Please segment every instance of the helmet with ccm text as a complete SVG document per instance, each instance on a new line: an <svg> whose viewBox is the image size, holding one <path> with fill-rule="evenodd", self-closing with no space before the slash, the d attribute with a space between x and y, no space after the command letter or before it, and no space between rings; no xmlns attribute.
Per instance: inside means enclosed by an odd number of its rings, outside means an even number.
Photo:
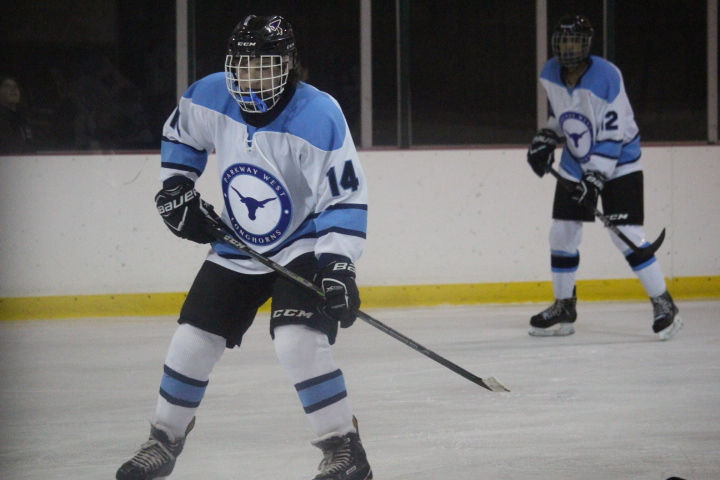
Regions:
<svg viewBox="0 0 720 480"><path fill-rule="evenodd" d="M297 51L293 29L286 19L280 16L261 16L249 15L235 28L228 41L225 69L228 90L244 111L251 113L264 113L276 105L285 89L290 71L297 65Z"/></svg>

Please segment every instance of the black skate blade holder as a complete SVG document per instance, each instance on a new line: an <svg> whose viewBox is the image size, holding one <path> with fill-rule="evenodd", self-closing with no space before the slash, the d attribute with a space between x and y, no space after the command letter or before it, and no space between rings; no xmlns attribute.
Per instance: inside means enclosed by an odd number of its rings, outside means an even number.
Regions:
<svg viewBox="0 0 720 480"><path fill-rule="evenodd" d="M651 258L660 247L664 241L666 232L664 227L658 238L652 243L644 247L636 245L613 224L610 219L597 209L596 206L588 202L584 202L583 205L593 211L594 214L604 225L607 228L620 238L641 260L647 260ZM575 189L574 183L560 176L559 172L548 166L546 171L556 178L562 187L571 192Z"/></svg>

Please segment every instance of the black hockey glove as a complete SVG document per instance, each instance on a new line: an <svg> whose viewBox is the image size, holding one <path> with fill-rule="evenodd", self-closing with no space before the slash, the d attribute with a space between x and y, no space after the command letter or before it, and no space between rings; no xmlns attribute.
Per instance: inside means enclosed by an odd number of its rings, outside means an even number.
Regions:
<svg viewBox="0 0 720 480"><path fill-rule="evenodd" d="M186 177L178 175L166 179L163 183L163 188L155 197L157 208L165 223L173 234L181 238L202 244L209 243L217 239L205 231L205 227L209 224L221 225L222 223L211 205L200 199L200 194L194 189L194 182Z"/></svg>
<svg viewBox="0 0 720 480"><path fill-rule="evenodd" d="M583 176L581 181L575 185L575 189L571 194L571 198L581 205L590 206L595 207L599 195L603 189L607 179L603 174L593 171L588 171Z"/></svg>
<svg viewBox="0 0 720 480"><path fill-rule="evenodd" d="M553 164L554 158L554 151L559 142L559 139L555 132L549 129L541 129L532 140L527 156L527 160L534 172L541 178L543 177L549 167Z"/></svg>
<svg viewBox="0 0 720 480"><path fill-rule="evenodd" d="M321 313L334 320L339 321L342 328L348 328L353 324L356 318L355 311L359 308L361 303L358 288L355 281L356 274L354 265L348 258L338 255L331 255L332 259L325 265L320 274L319 283L324 293L325 297L318 306Z"/></svg>

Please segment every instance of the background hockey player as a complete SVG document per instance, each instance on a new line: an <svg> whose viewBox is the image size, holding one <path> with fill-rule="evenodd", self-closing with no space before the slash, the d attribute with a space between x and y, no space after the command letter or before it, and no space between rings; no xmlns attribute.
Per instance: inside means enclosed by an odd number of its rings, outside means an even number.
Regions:
<svg viewBox="0 0 720 480"><path fill-rule="evenodd" d="M367 193L363 172L343 114L334 98L303 82L306 74L298 62L292 26L284 18L249 16L237 26L230 38L224 73L215 73L191 85L166 123L163 131L161 179L164 187L156 196L157 207L173 234L198 243L214 243L187 296L167 355L150 437L133 458L121 466L116 475L117 480L144 480L169 476L195 422L195 414L208 386L210 373L225 349L239 346L259 307L272 297L270 329L278 359L290 377L317 438L312 443L324 452L318 480L364 480L373 478L348 400L343 373L334 362L331 350L340 326L351 327L360 301L353 264L363 251L367 220ZM256 251L305 278L314 279L325 291L325 299L280 276L250 257L216 241L205 229L207 222L223 226ZM194 188L195 182L204 171L209 153L216 151L225 206L220 219Z"/></svg>
<svg viewBox="0 0 720 480"><path fill-rule="evenodd" d="M639 131L625 89L621 73L617 67L603 58L589 54L594 30L585 16L565 16L555 27L551 40L553 56L544 66L540 80L547 93L551 109L547 126L534 137L528 153L528 162L536 174L542 177L553 162L555 145L564 140L559 170L561 177L576 183L571 193L557 183L553 206L553 222L550 233L551 263L555 303L530 319L530 334L536 336L567 335L574 333L573 324L577 318L575 278L580 259L578 248L581 238L583 222L594 221L594 212L582 204L587 201L594 206L601 195L604 215L610 218L622 233L638 246L646 245L642 227L644 218L642 162ZM640 280L651 300L654 314L653 330L663 341L675 335L682 325L677 308L667 290L664 277L655 256L648 258L639 257L614 233L610 232L612 240Z"/></svg>

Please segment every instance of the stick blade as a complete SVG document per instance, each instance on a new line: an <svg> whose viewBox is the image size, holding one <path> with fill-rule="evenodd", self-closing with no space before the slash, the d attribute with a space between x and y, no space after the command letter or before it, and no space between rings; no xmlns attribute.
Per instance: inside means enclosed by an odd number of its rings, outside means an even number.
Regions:
<svg viewBox="0 0 720 480"><path fill-rule="evenodd" d="M488 390L495 392L509 392L510 390L508 389L494 377L483 378L483 382Z"/></svg>
<svg viewBox="0 0 720 480"><path fill-rule="evenodd" d="M651 246L653 253L659 249L663 242L664 241L666 232L664 227L662 231L659 236Z"/></svg>
<svg viewBox="0 0 720 480"><path fill-rule="evenodd" d="M660 247L664 241L666 233L664 227L662 231L656 240L651 244L645 247L641 248L635 251L644 259L650 259Z"/></svg>

